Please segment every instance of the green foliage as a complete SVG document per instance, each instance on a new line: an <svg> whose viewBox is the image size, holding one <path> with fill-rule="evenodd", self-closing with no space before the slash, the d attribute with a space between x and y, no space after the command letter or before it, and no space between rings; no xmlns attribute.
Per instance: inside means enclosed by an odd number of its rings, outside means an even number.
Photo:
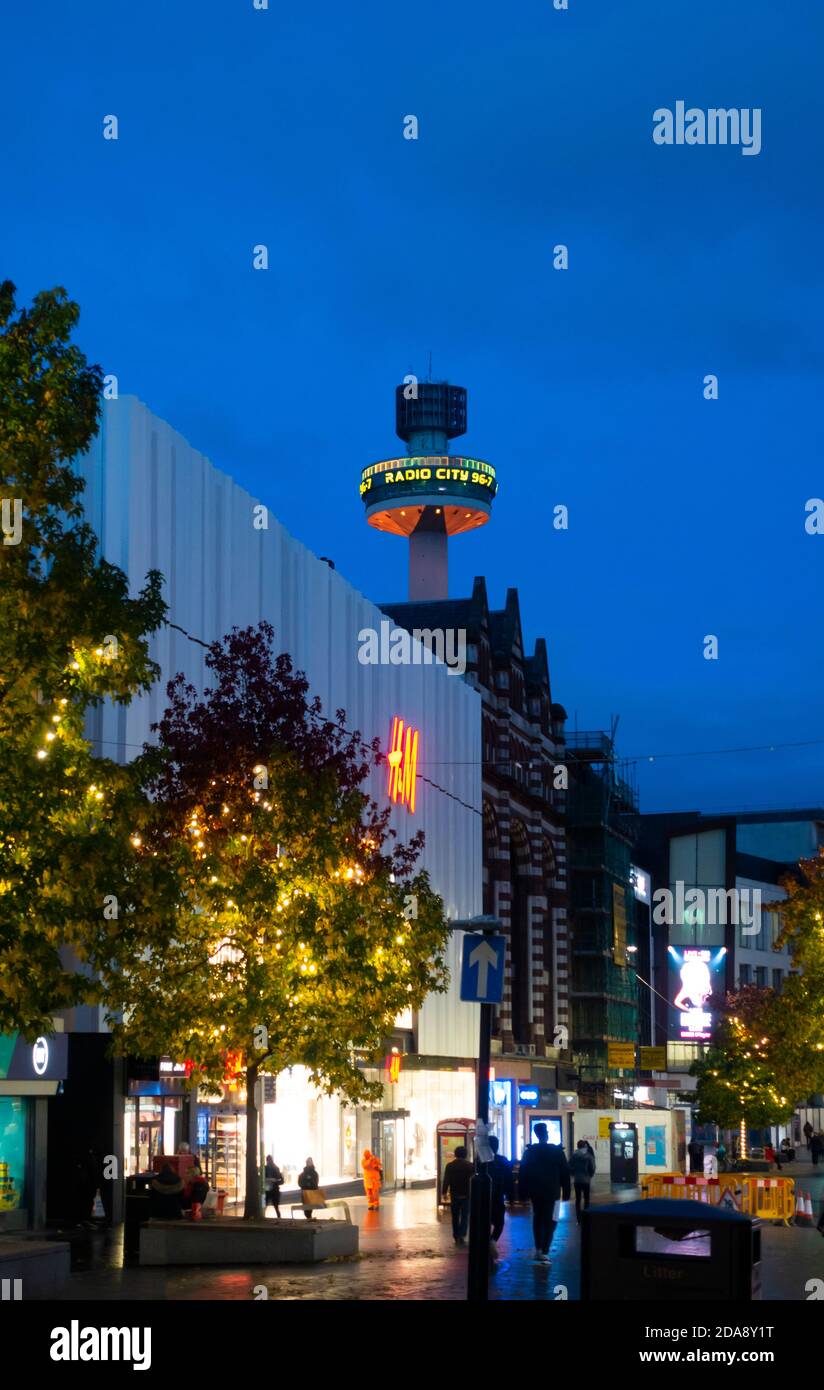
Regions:
<svg viewBox="0 0 824 1390"><path fill-rule="evenodd" d="M824 1089L824 851L820 851L818 858L801 860L797 873L781 880L788 898L769 906L781 912L783 924L778 944L791 950L795 972L787 978L781 997L781 1013L783 1024L777 1056L780 1066L794 1077L794 1086L799 1099Z"/></svg>
<svg viewBox="0 0 824 1390"><path fill-rule="evenodd" d="M801 861L797 871L781 880L788 898L766 905L782 915L783 923L777 946L790 948L794 965L780 994L768 989L747 988L729 997L715 1038L705 1057L690 1068L699 1079L697 1098L701 1118L734 1128L743 1118L752 1126L764 1127L789 1118L799 1102L824 1088L824 852L815 859Z"/></svg>
<svg viewBox="0 0 824 1390"><path fill-rule="evenodd" d="M698 1077L697 1100L699 1119L714 1122L725 1128L736 1128L743 1118L753 1127L765 1127L790 1118L798 1098L786 1085L786 1078L779 1074L771 1050L772 1030L776 1023L779 997L772 990L747 987L729 996L712 1043L703 1058L693 1063L690 1074Z"/></svg>
<svg viewBox="0 0 824 1390"><path fill-rule="evenodd" d="M101 373L69 339L80 313L61 288L38 294L30 309L17 309L13 284L0 284L0 493L12 518L17 502L22 518L18 535L8 525L0 549L0 872L0 1031L17 1028L30 1035L48 1027L52 1012L95 993L85 965L91 940L98 938L106 895L116 894L126 856L135 787L128 771L94 755L83 733L88 707L107 697L122 703L150 686L159 672L148 654L147 637L164 619L160 576L152 572L139 596L130 599L126 575L98 557L96 537L82 516L82 482L71 461L88 448L98 426Z"/></svg>

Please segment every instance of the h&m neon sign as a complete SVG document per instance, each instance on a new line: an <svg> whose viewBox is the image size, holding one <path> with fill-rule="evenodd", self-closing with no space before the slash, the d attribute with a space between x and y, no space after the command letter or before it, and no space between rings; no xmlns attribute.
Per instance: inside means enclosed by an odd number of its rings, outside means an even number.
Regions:
<svg viewBox="0 0 824 1390"><path fill-rule="evenodd" d="M406 805L411 814L415 812L419 731L404 723L402 719L395 715L392 722L389 753L387 754L388 768L388 793L390 800Z"/></svg>

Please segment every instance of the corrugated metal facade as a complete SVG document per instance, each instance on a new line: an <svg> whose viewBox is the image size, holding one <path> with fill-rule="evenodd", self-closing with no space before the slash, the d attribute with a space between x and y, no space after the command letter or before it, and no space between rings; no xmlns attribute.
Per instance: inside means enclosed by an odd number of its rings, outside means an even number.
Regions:
<svg viewBox="0 0 824 1390"><path fill-rule="evenodd" d="M423 862L451 917L468 917L481 912L481 702L476 692L438 666L363 666L358 660L358 633L366 627L379 631L385 615L327 565L286 532L269 511L267 529L255 529L255 508L261 504L132 396L105 403L102 429L81 468L86 480L85 508L107 559L125 569L135 589L151 567L163 572L170 620L208 643L234 627L267 619L274 625L277 649L289 652L330 715L343 706L348 726L388 744L393 715L420 729L416 814L396 805L391 822L402 840L423 828L427 834ZM142 746L165 704L165 680L180 670L200 689L204 688L204 649L168 627L155 638L152 652L164 675L149 695L125 709L104 708L94 715L90 732L106 755L127 760ZM429 1055L468 1057L477 1052L477 1008L460 1002L457 994L458 939L451 946L453 982L448 995L429 997L419 1020L418 1050ZM370 791L379 802L387 799L384 769L372 775Z"/></svg>

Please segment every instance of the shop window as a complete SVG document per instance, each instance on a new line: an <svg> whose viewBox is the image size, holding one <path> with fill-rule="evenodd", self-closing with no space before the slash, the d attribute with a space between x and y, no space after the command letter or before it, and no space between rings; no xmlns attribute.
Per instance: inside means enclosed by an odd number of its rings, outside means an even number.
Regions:
<svg viewBox="0 0 824 1390"><path fill-rule="evenodd" d="M26 1125L27 1121L26 1100L19 1097L1 1097L0 1102L0 1214L24 1207L27 1145Z"/></svg>

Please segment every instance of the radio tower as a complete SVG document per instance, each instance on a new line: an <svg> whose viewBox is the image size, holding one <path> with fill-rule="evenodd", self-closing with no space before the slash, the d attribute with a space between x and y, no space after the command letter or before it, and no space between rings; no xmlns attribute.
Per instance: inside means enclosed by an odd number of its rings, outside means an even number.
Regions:
<svg viewBox="0 0 824 1390"><path fill-rule="evenodd" d="M369 526L409 539L409 601L448 598L448 539L487 523L497 488L495 469L484 461L447 453L448 441L466 433L467 390L447 383L419 382L396 387L396 434L407 443L407 456L377 462L363 469L360 490Z"/></svg>

